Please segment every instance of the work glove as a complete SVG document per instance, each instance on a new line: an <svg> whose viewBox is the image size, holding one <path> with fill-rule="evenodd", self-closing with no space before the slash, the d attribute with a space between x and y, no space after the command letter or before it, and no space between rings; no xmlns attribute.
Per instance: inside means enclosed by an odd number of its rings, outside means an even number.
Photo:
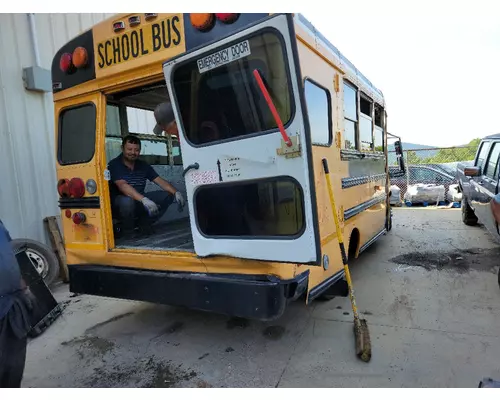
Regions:
<svg viewBox="0 0 500 400"><path fill-rule="evenodd" d="M177 191L175 194L175 199L178 204L178 209L180 213L183 209L185 205L185 200L181 192Z"/></svg>
<svg viewBox="0 0 500 400"><path fill-rule="evenodd" d="M141 201L150 216L156 216L159 212L159 210L157 204L148 198L146 197L144 197Z"/></svg>

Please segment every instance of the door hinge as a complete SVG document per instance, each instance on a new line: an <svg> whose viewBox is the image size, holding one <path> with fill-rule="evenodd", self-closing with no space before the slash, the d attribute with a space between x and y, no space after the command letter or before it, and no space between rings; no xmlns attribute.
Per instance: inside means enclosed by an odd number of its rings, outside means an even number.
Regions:
<svg viewBox="0 0 500 400"><path fill-rule="evenodd" d="M337 148L341 148L341 132L339 131L338 130L335 134L335 143Z"/></svg>
<svg viewBox="0 0 500 400"><path fill-rule="evenodd" d="M291 139L292 145L288 147L282 137L281 140L281 147L276 150L277 154L281 156L283 156L283 155L287 158L293 158L300 157L301 155L301 149L300 138L297 134L297 136L290 136L290 141Z"/></svg>
<svg viewBox="0 0 500 400"><path fill-rule="evenodd" d="M334 78L334 91L338 93L340 89L340 81L339 74L337 73Z"/></svg>

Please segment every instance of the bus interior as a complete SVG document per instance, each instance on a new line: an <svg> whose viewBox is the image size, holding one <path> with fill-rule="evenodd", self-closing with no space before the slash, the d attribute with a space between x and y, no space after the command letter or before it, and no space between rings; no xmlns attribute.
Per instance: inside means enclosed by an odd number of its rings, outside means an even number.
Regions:
<svg viewBox="0 0 500 400"><path fill-rule="evenodd" d="M106 113L106 137L105 142L107 163L121 154L122 138L130 134L136 136L141 140L141 152L140 159L150 164L161 177L170 183L185 196L185 185L183 177L182 157L178 138L174 135L166 135L158 136L153 133L153 129L156 123L153 112L157 105L168 100L168 93L165 83L160 82L155 84L109 95L107 96ZM135 235L124 237L118 235L120 224L112 203L113 223L116 248L159 249L163 250L194 251L193 242L190 227L187 206L180 212L177 204L173 203L161 218L153 224L153 231L146 235L137 230ZM155 183L147 181L145 195L152 191L161 190Z"/></svg>

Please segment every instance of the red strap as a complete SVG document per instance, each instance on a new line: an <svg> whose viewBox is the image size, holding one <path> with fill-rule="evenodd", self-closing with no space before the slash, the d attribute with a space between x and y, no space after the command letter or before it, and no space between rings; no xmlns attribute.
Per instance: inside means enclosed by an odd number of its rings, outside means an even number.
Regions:
<svg viewBox="0 0 500 400"><path fill-rule="evenodd" d="M266 87L258 70L256 69L252 72L266 101L271 112L278 126L284 141L288 147L292 146L292 142L286 132L280 117Z"/></svg>

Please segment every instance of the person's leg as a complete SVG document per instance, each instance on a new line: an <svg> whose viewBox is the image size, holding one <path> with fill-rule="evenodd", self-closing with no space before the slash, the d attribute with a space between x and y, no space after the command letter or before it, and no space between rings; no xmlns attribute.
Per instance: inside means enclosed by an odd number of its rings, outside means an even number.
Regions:
<svg viewBox="0 0 500 400"><path fill-rule="evenodd" d="M24 372L26 355L27 342L27 338L20 339L12 335L12 339L10 342L10 346L8 350L9 355L7 360L7 364L2 385L2 387L13 388L20 388Z"/></svg>
<svg viewBox="0 0 500 400"><path fill-rule="evenodd" d="M145 194L149 199L156 203L159 208L159 212L157 216L154 217L150 217L150 223L153 223L160 219L165 213L174 200L174 196L169 193L165 191L155 191Z"/></svg>
<svg viewBox="0 0 500 400"><path fill-rule="evenodd" d="M121 195L117 195L114 201L114 204L118 213L121 224L124 232L128 232L133 231L135 224L135 218L136 214L137 202L133 199L127 196Z"/></svg>
<svg viewBox="0 0 500 400"><path fill-rule="evenodd" d="M24 371L26 354L27 338L25 337L21 339L15 336L6 318L0 321L0 388L20 388Z"/></svg>

